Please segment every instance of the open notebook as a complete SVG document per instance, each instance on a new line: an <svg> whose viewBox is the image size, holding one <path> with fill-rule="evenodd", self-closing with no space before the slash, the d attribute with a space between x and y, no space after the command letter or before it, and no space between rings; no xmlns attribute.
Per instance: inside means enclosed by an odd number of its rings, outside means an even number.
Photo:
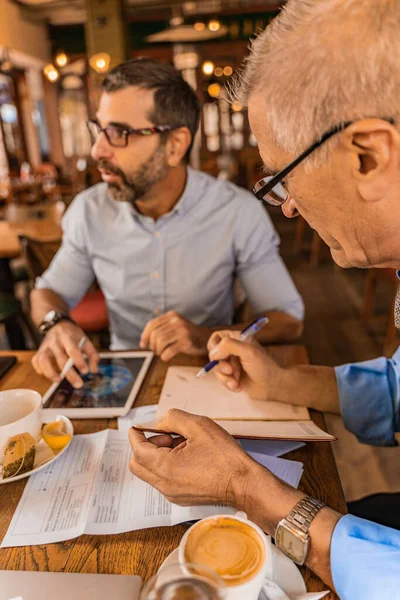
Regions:
<svg viewBox="0 0 400 600"><path fill-rule="evenodd" d="M175 366L169 368L161 393L155 421L134 426L138 429L146 431L160 431L156 424L170 408L178 408L196 414L207 416L214 420L235 437L261 439L284 439L308 441L332 441L336 439L319 428L311 421L308 409L284 403L272 401L268 402L252 399L244 392L237 393L231 392L221 385L213 373L209 373L204 377L196 379L198 367L183 367Z"/></svg>

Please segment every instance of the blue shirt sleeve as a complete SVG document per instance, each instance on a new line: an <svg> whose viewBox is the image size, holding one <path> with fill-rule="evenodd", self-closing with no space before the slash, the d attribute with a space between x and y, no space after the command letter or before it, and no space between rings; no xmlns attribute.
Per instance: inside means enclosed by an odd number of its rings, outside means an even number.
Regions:
<svg viewBox="0 0 400 600"><path fill-rule="evenodd" d="M360 363L343 365L335 368L341 411L346 428L357 436L360 442L372 445L387 446L398 446L394 434L400 430L400 347L390 360L383 357Z"/></svg>
<svg viewBox="0 0 400 600"><path fill-rule="evenodd" d="M341 600L400 600L400 531L395 530L351 515L346 515L340 519L333 533L331 544L331 569L334 586Z"/></svg>

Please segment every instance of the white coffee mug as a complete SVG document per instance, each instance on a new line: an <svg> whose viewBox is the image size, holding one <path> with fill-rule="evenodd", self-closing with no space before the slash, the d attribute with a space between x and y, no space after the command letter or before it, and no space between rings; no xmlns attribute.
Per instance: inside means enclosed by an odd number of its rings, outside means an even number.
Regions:
<svg viewBox="0 0 400 600"><path fill-rule="evenodd" d="M37 441L39 441L42 424L42 397L38 392L27 389L15 389L0 392L0 464L4 463L4 450L10 437L19 434L27 432Z"/></svg>
<svg viewBox="0 0 400 600"><path fill-rule="evenodd" d="M270 537L265 534L259 527L249 520L244 513L241 512L234 515L229 514L217 515L203 519L195 524L187 530L182 539L178 551L179 561L183 569L186 561L185 556L186 543L191 533L198 526L206 522L210 522L225 518L238 521L247 525L257 532L260 542L264 549L265 560L262 566L252 579L243 583L233 586L227 587L224 591L224 600L258 600L259 596L265 577L270 574L272 561L271 544Z"/></svg>

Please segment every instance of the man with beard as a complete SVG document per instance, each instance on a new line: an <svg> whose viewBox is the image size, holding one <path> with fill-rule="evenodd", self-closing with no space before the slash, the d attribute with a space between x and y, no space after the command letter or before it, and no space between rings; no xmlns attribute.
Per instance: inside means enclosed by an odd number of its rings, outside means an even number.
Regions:
<svg viewBox="0 0 400 600"><path fill-rule="evenodd" d="M35 370L56 382L68 357L72 358L76 367L84 373L88 370L82 353L88 356L90 369L96 371L98 356L90 341L86 341L82 352L78 345L83 333L68 317L69 308L78 302L96 278L104 294L110 321L112 349L149 348L166 361L181 352L193 355L207 354L207 341L212 332L224 325L240 331L247 323L233 325L234 279L238 278L255 313L269 316L269 323L259 336L263 342L294 339L302 330L303 304L278 252L278 237L266 212L250 194L228 182L220 181L190 168L187 163L199 120L200 109L195 93L172 66L147 59L136 59L116 67L106 76L96 118L87 122L93 143L92 156L98 163L103 182L80 194L68 210L63 222L63 244L49 268L37 281L32 296L32 313L35 321L47 335L32 361ZM67 377L74 386L80 387L82 382L76 371L71 369Z"/></svg>

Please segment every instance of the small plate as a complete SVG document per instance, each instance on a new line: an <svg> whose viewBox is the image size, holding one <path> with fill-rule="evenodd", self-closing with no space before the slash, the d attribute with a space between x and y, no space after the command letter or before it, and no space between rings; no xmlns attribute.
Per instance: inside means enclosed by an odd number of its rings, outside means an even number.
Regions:
<svg viewBox="0 0 400 600"><path fill-rule="evenodd" d="M36 453L34 467L31 471L26 472L16 476L3 479L0 471L0 485L10 483L30 476L31 475L36 473L53 462L67 450L72 440L74 433L74 429L70 420L66 417L62 415L58 415L55 420L64 422L66 427L66 433L72 437L66 446L57 452L51 449L42 438L36 445Z"/></svg>
<svg viewBox="0 0 400 600"><path fill-rule="evenodd" d="M295 564L272 544L272 566L273 580L286 594L289 598L293 599L307 592L303 578L299 570ZM165 560L161 566L160 569L171 564L175 564L179 562L178 557L178 549L175 549ZM264 592L260 592L259 600L265 600Z"/></svg>

